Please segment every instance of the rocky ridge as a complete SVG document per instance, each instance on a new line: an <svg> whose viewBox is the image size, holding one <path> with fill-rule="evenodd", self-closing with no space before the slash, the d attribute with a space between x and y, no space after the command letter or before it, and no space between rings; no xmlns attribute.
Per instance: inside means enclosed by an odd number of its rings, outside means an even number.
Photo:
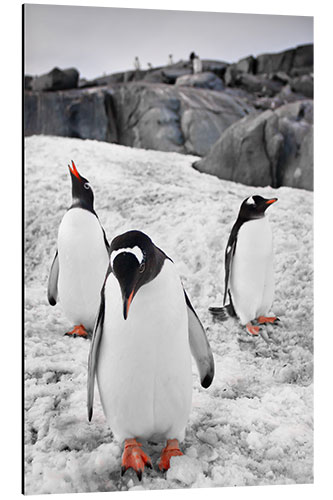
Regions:
<svg viewBox="0 0 333 500"><path fill-rule="evenodd" d="M170 66L105 75L90 81L80 79L78 71L73 68L62 70L55 68L48 74L35 77L25 75L24 116L25 135L45 134L111 142L134 147L196 155L203 158L194 165L196 169L230 180L259 186L268 184L274 187L282 185L313 190L313 45L304 45L275 54L263 54L256 57L250 56L232 64L222 61L202 60L202 73L193 74L190 61L182 61Z"/></svg>

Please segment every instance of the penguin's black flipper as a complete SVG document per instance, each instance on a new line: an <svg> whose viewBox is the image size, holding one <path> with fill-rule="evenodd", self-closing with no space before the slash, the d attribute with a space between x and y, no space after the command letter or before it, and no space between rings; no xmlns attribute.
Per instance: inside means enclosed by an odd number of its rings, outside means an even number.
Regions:
<svg viewBox="0 0 333 500"><path fill-rule="evenodd" d="M88 360L87 392L87 401L88 419L90 422L93 414L94 390L95 376L98 358L100 343L102 337L103 331L105 308L105 279L101 292L101 298L100 305L96 320L95 322ZM109 273L108 271L107 277Z"/></svg>
<svg viewBox="0 0 333 500"><path fill-rule="evenodd" d="M214 377L214 359L206 334L205 330L196 313L187 295L185 289L184 292L187 307L188 317L189 339L191 352L196 362L200 377L201 384L204 388L208 388L211 384Z"/></svg>
<svg viewBox="0 0 333 500"><path fill-rule="evenodd" d="M58 283L59 267L59 263L58 252L57 250L51 266L48 283L48 289L47 294L49 303L53 306L57 303L58 291Z"/></svg>
<svg viewBox="0 0 333 500"><path fill-rule="evenodd" d="M237 222L233 227L230 235L228 241L225 252L225 287L224 292L223 305L225 305L229 289L229 283L232 260L236 247L238 228Z"/></svg>

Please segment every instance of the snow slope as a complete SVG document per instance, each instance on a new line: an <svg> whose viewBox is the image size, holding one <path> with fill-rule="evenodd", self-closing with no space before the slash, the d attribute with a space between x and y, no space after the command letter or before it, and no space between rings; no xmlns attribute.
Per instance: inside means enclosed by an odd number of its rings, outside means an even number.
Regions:
<svg viewBox="0 0 333 500"><path fill-rule="evenodd" d="M221 180L194 170L189 166L197 158L178 154L133 149L106 143L77 139L37 136L25 140L25 460L25 485L27 494L254 485L310 483L313 479L313 193L287 188L254 188ZM183 447L184 456L172 459L172 465L167 474L146 470L141 484L131 471L120 477L121 447L113 439L105 421L97 390L93 421L88 423L86 408L86 381L89 341L62 336L70 328L59 303L53 308L48 304L46 293L48 273L54 254L59 223L71 200L70 177L66 166L73 158L80 173L89 179L95 194L95 208L110 240L116 235L130 229L139 229L147 233L175 262L191 300L206 328L216 362L216 376L210 389L202 389L194 366L193 407ZM275 342L268 345L263 338L249 338L236 321L214 322L208 311L210 305L221 305L224 279L223 258L226 241L242 200L253 193L280 199L268 212L274 234L276 291L273 309L283 325L270 333ZM156 464L162 445L148 444L145 448Z"/></svg>

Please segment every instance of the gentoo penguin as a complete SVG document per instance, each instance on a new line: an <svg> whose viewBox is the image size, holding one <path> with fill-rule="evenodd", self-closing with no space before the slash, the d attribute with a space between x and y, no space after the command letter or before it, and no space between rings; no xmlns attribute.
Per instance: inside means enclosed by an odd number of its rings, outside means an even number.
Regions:
<svg viewBox="0 0 333 500"><path fill-rule="evenodd" d="M66 316L75 326L67 335L87 337L89 331L92 332L99 304L100 292L108 266L109 259L108 255L109 245L103 228L94 209L94 195L88 180L80 175L72 160L72 167L68 166L70 173L72 185L72 204L65 214L60 224L58 234L58 247L51 267L48 284L48 300L52 306L56 304L59 298Z"/></svg>
<svg viewBox="0 0 333 500"><path fill-rule="evenodd" d="M191 52L190 56L189 57L192 67L192 72L195 74L201 73L202 71L202 62L197 54L194 53L196 52Z"/></svg>
<svg viewBox="0 0 333 500"><path fill-rule="evenodd" d="M140 70L141 68L140 62L138 56L136 56L134 60L134 66L135 70Z"/></svg>
<svg viewBox="0 0 333 500"><path fill-rule="evenodd" d="M197 363L202 386L206 388L211 384L214 374L214 359L205 332L183 288L173 262L163 251L156 247L149 237L140 231L130 231L116 237L111 243L109 267L101 293L101 300L90 349L88 368L88 417L90 422L93 413L94 379L96 373L100 397L105 415L116 440L124 444L121 473L132 467L140 480L145 465L152 467L151 459L143 450L137 439L168 440L161 454L159 469L163 471L170 467L170 458L181 454L178 442L183 440L191 406L192 384L191 351Z"/></svg>
<svg viewBox="0 0 333 500"><path fill-rule="evenodd" d="M219 315L225 309L230 315L238 317L242 325L246 325L247 332L252 335L258 335L260 327L252 324L255 320L260 324L277 322L279 318L267 316L272 305L274 290L273 261L272 232L271 227L265 214L267 208L277 201L277 198L267 199L257 195L245 199L241 205L237 220L232 228L225 251L225 273L224 308L210 308L211 314ZM225 307L228 295L230 303Z"/></svg>

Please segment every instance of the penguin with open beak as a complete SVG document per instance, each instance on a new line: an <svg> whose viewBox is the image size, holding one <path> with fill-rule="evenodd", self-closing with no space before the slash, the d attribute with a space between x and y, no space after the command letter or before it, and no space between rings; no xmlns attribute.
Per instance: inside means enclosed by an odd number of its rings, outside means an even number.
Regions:
<svg viewBox="0 0 333 500"><path fill-rule="evenodd" d="M109 267L101 293L100 307L94 330L88 365L88 417L91 421L93 411L94 381L96 373L100 396L105 416L116 439L124 445L121 470L122 474L129 468L133 468L140 480L145 466L152 467L151 459L144 451L139 440L167 440L159 462L159 469L163 471L169 469L171 456L183 455L178 444L183 440L191 408L192 386L191 351L197 363L202 387L210 387L214 374L214 359L204 329L187 296L173 262L164 252L155 245L147 235L139 231L130 231L116 237L111 243Z"/></svg>
<svg viewBox="0 0 333 500"><path fill-rule="evenodd" d="M224 315L225 311L232 316L237 316L249 335L258 335L260 331L260 325L268 323L275 324L280 320L274 316L268 316L273 301L274 291L273 255L272 230L265 211L277 201L277 197L268 199L258 195L254 195L245 199L241 205L237 219L232 228L225 251L225 282L223 307L211 307L210 312L220 319L225 319ZM229 304L225 303L229 297Z"/></svg>
<svg viewBox="0 0 333 500"><path fill-rule="evenodd" d="M75 327L65 335L87 337L89 332L92 332L99 304L100 292L105 276L109 261L108 253L109 246L104 230L94 209L94 196L92 188L88 180L80 175L73 161L72 166L68 166L71 178L72 188L72 203L63 217L59 227L57 248L50 272L48 283L48 301L53 306L60 300L64 313Z"/></svg>

